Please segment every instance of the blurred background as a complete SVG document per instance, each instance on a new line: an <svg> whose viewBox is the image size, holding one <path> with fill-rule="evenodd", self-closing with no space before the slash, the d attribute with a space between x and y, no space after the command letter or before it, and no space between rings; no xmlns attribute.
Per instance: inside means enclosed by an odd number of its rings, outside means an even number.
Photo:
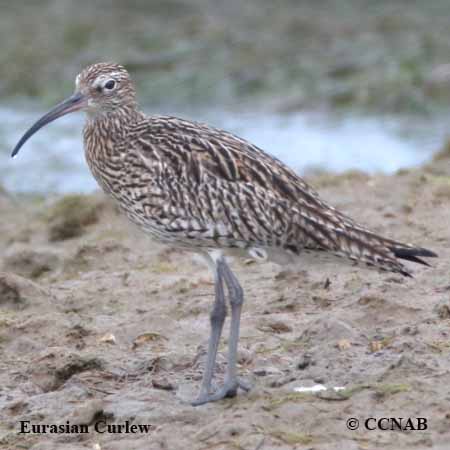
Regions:
<svg viewBox="0 0 450 450"><path fill-rule="evenodd" d="M67 116L39 133L26 145L17 160L11 161L8 153L29 125L52 105L72 93L76 74L87 64L102 61L120 62L128 68L136 82L142 108L150 114L175 114L223 127L248 139L285 161L303 174L311 170L391 172L421 164L444 145L450 118L450 2L446 0L268 0L64 0L10 1L0 0L0 68L0 184L13 192L57 192L90 191L96 188L83 159L81 135L82 115Z"/></svg>

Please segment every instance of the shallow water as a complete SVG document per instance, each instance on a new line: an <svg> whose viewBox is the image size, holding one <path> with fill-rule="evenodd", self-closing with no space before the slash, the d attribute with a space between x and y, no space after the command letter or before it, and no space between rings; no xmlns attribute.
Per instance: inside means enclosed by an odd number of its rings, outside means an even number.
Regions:
<svg viewBox="0 0 450 450"><path fill-rule="evenodd" d="M179 115L203 121L228 130L249 140L280 159L302 174L311 169L323 169L336 172L341 172L350 169L357 169L371 173L376 172L392 173L399 169L417 166L429 159L442 146L450 120L441 119L437 121L428 119L358 117L350 115L336 118L324 114L300 113L285 115L275 115L252 113L198 111ZM0 183L10 191L23 192L89 192L98 188L84 161L81 136L83 118L81 114L70 115L62 118L43 129L28 141L14 160L9 157L12 148L22 134L42 112L2 108L0 112Z"/></svg>

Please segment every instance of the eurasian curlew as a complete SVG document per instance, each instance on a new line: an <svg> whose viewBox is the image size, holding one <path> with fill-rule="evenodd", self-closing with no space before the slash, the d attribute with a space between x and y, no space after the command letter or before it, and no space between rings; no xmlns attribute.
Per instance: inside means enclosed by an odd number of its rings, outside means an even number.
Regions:
<svg viewBox="0 0 450 450"><path fill-rule="evenodd" d="M75 93L38 120L22 137L11 155L15 156L26 141L43 126L68 113L81 110L87 113L84 135L85 156L92 173L105 192L114 198L130 220L156 239L167 244L203 253L213 269L215 281L215 299L210 317L211 328L206 365L198 398L192 402L197 405L235 395L239 387L247 391L247 386L238 378L236 365L243 291L236 277L226 262L224 252L231 249L247 252L254 256L266 258L300 254L303 249L329 252L390 271L410 276L400 259L426 264L420 257L435 257L435 252L379 236L324 202L309 185L281 162L245 140L207 125L173 117L148 117L138 109L134 86L127 71L119 64L99 63L87 67L77 76ZM212 383L218 346L227 311L224 284L228 292L231 314L227 372L223 386L212 393Z"/></svg>

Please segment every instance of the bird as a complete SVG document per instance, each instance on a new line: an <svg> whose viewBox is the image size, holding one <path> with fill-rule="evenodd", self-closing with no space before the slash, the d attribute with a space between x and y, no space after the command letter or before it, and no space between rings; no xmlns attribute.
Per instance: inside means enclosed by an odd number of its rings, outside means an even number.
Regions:
<svg viewBox="0 0 450 450"><path fill-rule="evenodd" d="M303 252L333 254L386 271L413 276L401 260L428 265L421 257L437 257L433 251L380 236L330 205L291 168L248 141L226 131L201 123L171 116L147 116L138 106L135 86L128 72L121 64L101 62L85 67L75 79L75 92L34 123L18 142L12 153L13 158L29 138L40 129L61 116L77 111L86 112L83 137L86 162L97 182L134 224L154 239L176 249L182 249L203 255L211 268L214 280L214 299L210 314L210 332L205 365L198 395L191 403L195 406L235 396L239 390L248 391L251 386L237 375L237 356L244 291L229 264L228 254L248 255L257 259L281 261L301 258ZM228 308L231 312L226 373L222 385L217 388L213 382L219 344Z"/></svg>

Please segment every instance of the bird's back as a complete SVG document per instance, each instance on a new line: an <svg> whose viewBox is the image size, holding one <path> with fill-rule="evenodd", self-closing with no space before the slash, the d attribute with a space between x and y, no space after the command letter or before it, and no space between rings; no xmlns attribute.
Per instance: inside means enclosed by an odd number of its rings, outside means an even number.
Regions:
<svg viewBox="0 0 450 450"><path fill-rule="evenodd" d="M123 138L115 144L114 152L120 173L110 191L131 219L158 239L178 245L195 248L232 247L251 249L280 249L297 255L304 249L327 251L388 270L408 274L398 258L408 259L415 262L423 262L416 256L434 256L432 252L378 236L326 203L302 178L281 162L250 143L227 132L202 124L171 117L147 117L132 124ZM109 173L93 170L95 176L104 188Z"/></svg>

